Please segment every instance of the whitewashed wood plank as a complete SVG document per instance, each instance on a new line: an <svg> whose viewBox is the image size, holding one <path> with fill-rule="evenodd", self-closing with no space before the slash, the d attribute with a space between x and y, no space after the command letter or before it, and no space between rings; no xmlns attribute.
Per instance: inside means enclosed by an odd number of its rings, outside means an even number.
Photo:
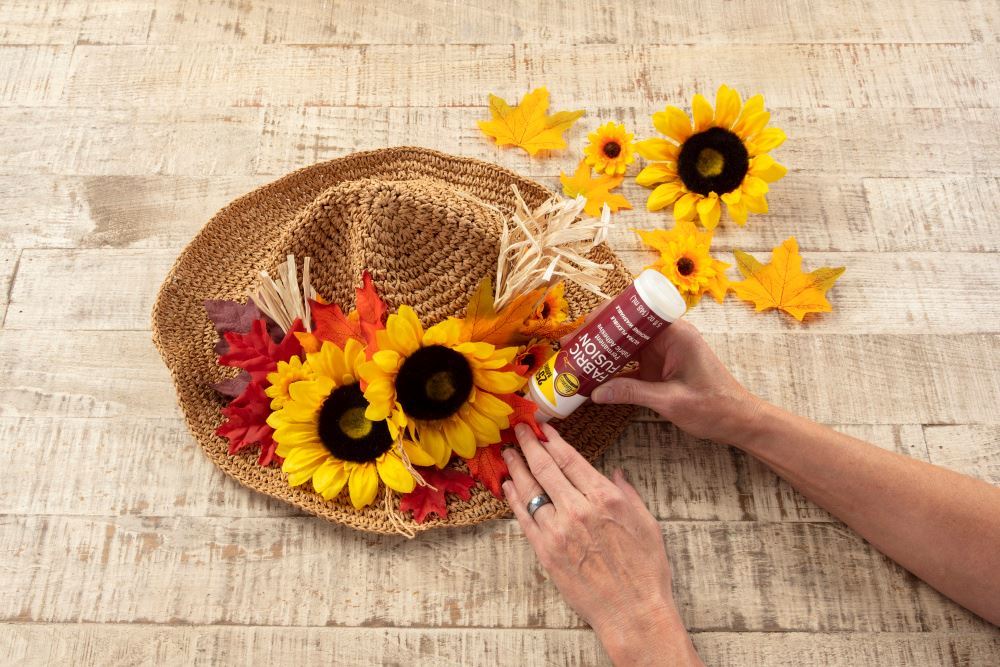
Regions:
<svg viewBox="0 0 1000 667"><path fill-rule="evenodd" d="M171 250L94 250L86 251L51 249L28 249L23 252L13 284L5 327L34 329L48 327L55 321L70 323L74 328L117 330L150 329L150 315L158 288L176 259L176 252ZM37 300L49 301L47 306L42 306Z"/></svg>
<svg viewBox="0 0 1000 667"><path fill-rule="evenodd" d="M738 378L762 397L825 424L936 424L999 423L995 407L1000 401L1000 336L982 334L949 336L935 335L879 335L759 333L755 335L708 333L706 340ZM0 408L0 416L30 416L113 417L122 415L164 417L177 415L174 393L166 371L145 331L78 331L66 336L27 337L22 331L0 330L0 377L5 377L9 390ZM25 363L26 359L45 359L47 364Z"/></svg>
<svg viewBox="0 0 1000 667"><path fill-rule="evenodd" d="M664 43L687 42L709 43L910 42L981 42L982 25L978 3L957 2L923 3L904 11L870 0L854 0L834 6L823 2L798 3L787 0L772 2L708 0L693 14L681 0L643 0L623 4L576 3L568 0L540 3L523 0L507 0L486 4L465 4L459 12L451 1L425 0L387 6L363 2L286 4L277 0L240 4L219 1L165 0L157 2L146 42L174 44L189 42L351 44L382 43Z"/></svg>
<svg viewBox="0 0 1000 667"><path fill-rule="evenodd" d="M696 90L715 90L719 71L729 72L725 80L741 89L767 92L771 105L842 108L863 107L987 108L993 106L1000 83L996 66L999 46L984 43L968 45L735 45L723 50L713 46L524 45L514 49L506 45L373 45L361 47L283 46L78 46L74 51L62 101L68 105L132 107L162 104L196 106L438 106L479 105L487 91L517 98L530 86L551 81L553 72L560 72L555 103L585 108L604 105L645 106L677 102ZM760 61L782 63L782 67L759 68ZM264 85L247 86L245 81L268 82Z"/></svg>
<svg viewBox="0 0 1000 667"><path fill-rule="evenodd" d="M62 108L40 109L18 108L0 109L0 125L6 129L0 136L0 173L11 175L30 173L89 175L102 174L125 175L175 174L187 176L222 175L227 177L253 173L261 126L261 111L257 109L195 110L180 105L176 107L95 111L82 108Z"/></svg>
<svg viewBox="0 0 1000 667"><path fill-rule="evenodd" d="M0 249L0 324L4 321L10 294L12 279L16 269L17 261L20 251L16 249Z"/></svg>
<svg viewBox="0 0 1000 667"><path fill-rule="evenodd" d="M723 81L741 90L765 93L770 104L777 106L862 107L886 108L901 107L992 107L1000 78L996 67L998 52L996 45L790 45L754 46L732 45L723 49L707 45L674 46L640 45L583 45L576 48L532 44L516 47L517 81L544 81L559 71L560 89L573 91L587 104L675 104L697 90L714 91ZM504 88L498 94L513 92Z"/></svg>
<svg viewBox="0 0 1000 667"><path fill-rule="evenodd" d="M836 521L830 514L805 498L763 464L749 456L747 462L748 475L752 489L757 516L760 520L773 521ZM925 461L929 460L922 429L919 425L837 425L835 429L848 435L864 440L882 448Z"/></svg>
<svg viewBox="0 0 1000 667"><path fill-rule="evenodd" d="M7 568L21 574L0 581L0 620L24 622L128 622L190 624L367 626L575 628L583 625L544 576L516 522L505 520L413 540L363 534L311 518L254 519L31 517L0 516L0 535ZM856 536L836 525L804 523L684 522L661 524L675 574L675 595L682 615L692 630L726 628L736 631L902 631L915 630L996 632L991 626L948 601L877 553Z"/></svg>
<svg viewBox="0 0 1000 667"><path fill-rule="evenodd" d="M266 176L228 176L220 174L212 177L156 176L66 176L40 175L28 179L18 176L0 176L0 246L73 248L78 247L181 248L192 239L213 213L241 195L272 179Z"/></svg>
<svg viewBox="0 0 1000 667"><path fill-rule="evenodd" d="M924 433L930 461L996 485L1000 485L1000 427L992 426L958 425L960 426L924 426Z"/></svg>
<svg viewBox="0 0 1000 667"><path fill-rule="evenodd" d="M484 628L471 630L390 628L294 628L214 626L188 627L140 624L9 624L0 626L0 643L9 646L10 660L27 667L57 664L152 664L174 666L257 663L273 665L296 665L320 661L345 667L369 667L374 664L443 666L494 665L560 665L573 666L611 665L592 630L541 630ZM691 636L705 664L757 667L798 667L803 664L844 665L959 665L981 667L992 665L1000 650L1000 638L984 633L749 633L697 632Z"/></svg>
<svg viewBox="0 0 1000 667"><path fill-rule="evenodd" d="M805 253L806 269L840 265L848 268L828 296L834 305L833 313L811 316L805 325L774 311L761 314L731 294L722 305L707 297L687 315L703 332L843 333L847 334L1000 333L1000 303L994 297L1000 290L1000 255L977 253ZM138 330L149 329L149 313L159 286L178 253L172 249L115 249L72 250L30 249L23 251L18 274L14 281L6 323L8 329L28 328ZM619 250L619 255L634 274L655 260L658 255L648 250ZM640 248L636 235L620 230L621 245ZM733 254L720 249L715 256L734 265ZM126 239L132 231L130 222L124 220L119 233ZM137 234L142 235L146 218L136 220ZM741 278L734 267L728 272L733 281ZM756 254L766 262L770 248Z"/></svg>
<svg viewBox="0 0 1000 667"><path fill-rule="evenodd" d="M62 96L73 47L51 46L0 46L0 105L43 105L55 103Z"/></svg>
<svg viewBox="0 0 1000 667"><path fill-rule="evenodd" d="M981 177L925 178L865 178L863 183L878 244L883 250L925 250L942 251L954 249L995 252L1000 250L1000 232L995 225L983 223L993 217L988 211L1000 197L1000 178Z"/></svg>
<svg viewBox="0 0 1000 667"><path fill-rule="evenodd" d="M89 45L143 43L148 37L156 8L149 0L132 0L125 2L103 0L88 3L81 22L78 44Z"/></svg>
<svg viewBox="0 0 1000 667"><path fill-rule="evenodd" d="M80 30L80 25L88 8L86 3L63 0L56 2L37 2L33 0L6 0L3 4L3 20L0 24L0 45L71 45L76 43Z"/></svg>

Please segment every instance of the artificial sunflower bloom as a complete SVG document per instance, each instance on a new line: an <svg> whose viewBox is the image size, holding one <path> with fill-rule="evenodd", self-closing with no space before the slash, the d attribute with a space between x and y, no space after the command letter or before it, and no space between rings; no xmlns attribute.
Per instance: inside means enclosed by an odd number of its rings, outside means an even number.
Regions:
<svg viewBox="0 0 1000 667"><path fill-rule="evenodd" d="M265 390L266 395L272 399L270 404L271 410L279 410L290 398L289 389L290 385L301 380L311 379L313 374L308 365L304 364L301 358L293 355L287 362L283 361L278 362L276 370L266 376L269 385Z"/></svg>
<svg viewBox="0 0 1000 667"><path fill-rule="evenodd" d="M405 305L388 317L385 329L377 332L377 350L370 361L361 366L360 373L366 384L365 397L370 403L365 415L372 421L385 420L393 430L404 430L442 468L448 463L453 452L464 458L474 457L477 447L500 442L500 431L509 427L509 416L514 410L499 395L512 393L522 388L527 379L509 369L518 351L516 347L497 348L492 344L463 339L461 320L450 318L424 330L413 309Z"/></svg>
<svg viewBox="0 0 1000 667"><path fill-rule="evenodd" d="M745 224L749 213L767 213L768 207L765 196L771 183L783 177L788 170L767 154L783 143L787 135L780 129L766 127L771 115L764 110L763 96L756 95L743 104L737 92L723 84L717 92L715 109L701 94L695 95L692 104L693 121L679 108L671 106L651 116L656 129L667 137L647 139L637 143L636 150L645 158L653 162L639 173L636 180L641 185L655 188L646 201L648 210L655 211L673 205L673 213L677 222L698 219L705 228L712 229L718 224L724 202L731 218L739 225Z"/></svg>
<svg viewBox="0 0 1000 667"><path fill-rule="evenodd" d="M291 486L298 486L310 480L315 490L327 500L336 498L347 484L351 503L357 510L368 505L376 498L380 479L388 487L402 494L414 490L416 482L403 456L413 465L430 465L434 460L415 443L394 438L385 421L368 419L365 415L368 405L359 383L359 367L365 360L364 345L354 339L348 339L343 349L326 340L319 351L307 354L304 366L311 377L288 384L288 400L266 421L273 429L279 455L285 458L282 467Z"/></svg>
<svg viewBox="0 0 1000 667"><path fill-rule="evenodd" d="M628 167L634 160L634 153L633 134L627 132L624 125L609 122L588 134L588 143L584 148L585 162L592 167L596 173L603 173L611 175L623 175Z"/></svg>
<svg viewBox="0 0 1000 667"><path fill-rule="evenodd" d="M660 259L645 268L655 268L670 279L684 298L689 308L697 304L706 291L721 304L730 286L725 272L730 265L711 256L710 247L713 233L709 231L699 231L691 221L676 222L673 230L636 231L645 244L660 253Z"/></svg>

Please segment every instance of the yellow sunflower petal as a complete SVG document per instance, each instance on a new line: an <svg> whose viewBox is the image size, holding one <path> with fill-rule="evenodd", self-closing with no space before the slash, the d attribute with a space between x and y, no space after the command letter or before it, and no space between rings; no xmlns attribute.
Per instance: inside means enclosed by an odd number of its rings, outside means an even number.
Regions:
<svg viewBox="0 0 1000 667"><path fill-rule="evenodd" d="M745 194L742 201L750 212L758 214L766 214L768 211L768 206L766 198L764 195L756 196Z"/></svg>
<svg viewBox="0 0 1000 667"><path fill-rule="evenodd" d="M422 447L416 443L408 439L402 439L401 445L407 457L414 466L428 466L434 464L435 458Z"/></svg>
<svg viewBox="0 0 1000 667"><path fill-rule="evenodd" d="M376 465L379 477L390 488L400 493L409 493L415 488L415 480L413 476L402 462L398 455L390 451L379 457L376 461Z"/></svg>
<svg viewBox="0 0 1000 667"><path fill-rule="evenodd" d="M714 123L719 126L728 129L733 125L738 118L741 106L741 101L739 93L733 89L725 85L721 85L717 91Z"/></svg>
<svg viewBox="0 0 1000 667"><path fill-rule="evenodd" d="M444 434L453 451L463 458L470 458L475 455L477 446L475 433L471 427L462 419L457 415L444 422L443 428Z"/></svg>
<svg viewBox="0 0 1000 667"><path fill-rule="evenodd" d="M505 394L514 392L521 388L525 383L526 379L513 372L509 372L480 369L473 369L474 383L477 387L486 391L498 394Z"/></svg>
<svg viewBox="0 0 1000 667"><path fill-rule="evenodd" d="M711 126L713 119L713 110L711 105L705 97L699 93L695 95L692 101L692 113L694 120L694 132L700 132Z"/></svg>
<svg viewBox="0 0 1000 667"><path fill-rule="evenodd" d="M355 466L351 472L348 484L351 502L355 509L360 509L370 504L374 499L377 493L379 476L375 465L368 463L363 463Z"/></svg>
<svg viewBox="0 0 1000 667"><path fill-rule="evenodd" d="M759 132L765 128L770 118L770 112L762 111L745 119L742 129L744 139L752 140Z"/></svg>
<svg viewBox="0 0 1000 667"><path fill-rule="evenodd" d="M676 144L666 140L658 138L649 138L636 143L635 147L636 151L645 159L653 161L676 161L680 151L680 147Z"/></svg>
<svg viewBox="0 0 1000 667"><path fill-rule="evenodd" d="M745 140L749 136L745 131L746 120L751 117L764 111L764 99L762 95L758 94L748 99L741 110L739 118L731 130Z"/></svg>
<svg viewBox="0 0 1000 667"><path fill-rule="evenodd" d="M742 189L745 194L752 197L760 197L767 193L769 189L767 182L756 176L750 175L748 174L745 178L742 185Z"/></svg>
<svg viewBox="0 0 1000 667"><path fill-rule="evenodd" d="M636 177L636 182L643 187L650 187L658 183L669 182L678 180L678 176L676 168L673 163L660 162L647 165Z"/></svg>
<svg viewBox="0 0 1000 667"><path fill-rule="evenodd" d="M787 172L787 168L776 162L773 158L768 155L761 155L751 159L749 173L762 179L767 182L775 182L785 176Z"/></svg>
<svg viewBox="0 0 1000 667"><path fill-rule="evenodd" d="M443 468L447 463L451 455L451 451L442 432L435 427L422 427L419 432L419 445L434 459L435 463L439 468Z"/></svg>
<svg viewBox="0 0 1000 667"><path fill-rule="evenodd" d="M716 227L721 216L721 206L719 198L713 194L697 202L696 207L698 216L701 223L705 228L710 230Z"/></svg>
<svg viewBox="0 0 1000 667"><path fill-rule="evenodd" d="M313 423L296 423L284 424L275 429L273 437L276 442L283 445L302 446L320 443L316 425Z"/></svg>
<svg viewBox="0 0 1000 667"><path fill-rule="evenodd" d="M349 476L342 462L337 461L330 459L323 463L313 474L312 480L314 489L323 496L324 500L329 500L339 495L348 480Z"/></svg>
<svg viewBox="0 0 1000 667"><path fill-rule="evenodd" d="M386 327L389 345L403 356L407 356L418 350L423 334L423 330L414 310L410 306L402 305L397 312L388 317Z"/></svg>
<svg viewBox="0 0 1000 667"><path fill-rule="evenodd" d="M652 211L656 211L664 208L675 202L684 192L682 185L677 181L662 184L656 187L647 199L647 210Z"/></svg>
<svg viewBox="0 0 1000 667"><path fill-rule="evenodd" d="M496 347L489 343L481 342L473 342L469 341L456 345L452 348L465 356L470 356L484 360L490 358Z"/></svg>
<svg viewBox="0 0 1000 667"><path fill-rule="evenodd" d="M765 128L756 134L751 141L748 142L751 155L757 155L769 152L784 143L787 137L784 131L778 128L772 127Z"/></svg>
<svg viewBox="0 0 1000 667"><path fill-rule="evenodd" d="M462 324L462 320L454 318L447 318L447 319L432 326L425 332L422 341L425 346L436 345L452 345L459 341Z"/></svg>
<svg viewBox="0 0 1000 667"><path fill-rule="evenodd" d="M696 193L689 192L685 194L676 201L674 205L673 214L676 221L682 221L694 219L695 211L696 202L700 200L702 196Z"/></svg>
<svg viewBox="0 0 1000 667"><path fill-rule="evenodd" d="M463 419L472 429L475 435L478 444L486 445L500 441L500 428L494 420L478 411L473 405L467 404L461 408L460 414Z"/></svg>
<svg viewBox="0 0 1000 667"><path fill-rule="evenodd" d="M506 428L508 421L507 416L513 413L513 408L507 402L488 392L478 392L472 402L478 411L492 419L502 428Z"/></svg>
<svg viewBox="0 0 1000 667"><path fill-rule="evenodd" d="M673 139L678 142L683 142L691 136L692 132L691 120L684 111L674 106L668 106L661 112L657 112L652 115L652 121L657 130L669 138Z"/></svg>
<svg viewBox="0 0 1000 667"><path fill-rule="evenodd" d="M734 203L727 203L727 210L731 218L740 226L745 225L748 215L748 210L745 202L741 200Z"/></svg>

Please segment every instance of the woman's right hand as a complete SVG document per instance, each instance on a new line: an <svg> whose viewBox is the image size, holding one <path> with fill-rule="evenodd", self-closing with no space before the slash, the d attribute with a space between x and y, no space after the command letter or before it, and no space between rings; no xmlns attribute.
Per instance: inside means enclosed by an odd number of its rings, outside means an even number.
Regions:
<svg viewBox="0 0 1000 667"><path fill-rule="evenodd" d="M693 325L683 320L678 320L665 329L640 352L638 373L628 377L613 378L593 391L591 398L595 403L612 404L633 404L649 408L693 436L727 444L738 444L752 426L762 404L761 400L750 393L731 375Z"/></svg>

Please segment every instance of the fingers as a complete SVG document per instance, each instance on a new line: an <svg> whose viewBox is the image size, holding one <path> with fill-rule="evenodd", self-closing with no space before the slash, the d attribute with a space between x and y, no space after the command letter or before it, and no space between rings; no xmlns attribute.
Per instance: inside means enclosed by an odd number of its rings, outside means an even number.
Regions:
<svg viewBox="0 0 1000 667"><path fill-rule="evenodd" d="M637 503L645 508L645 503L639 494L626 478L623 469L617 469L613 472L612 479L613 483L621 490L628 500L634 504Z"/></svg>
<svg viewBox="0 0 1000 667"><path fill-rule="evenodd" d="M513 448L506 448L502 454L508 468L518 498L522 500L519 507L515 507L512 502L512 508L517 515L518 510L523 510L525 515L533 523L546 521L548 516L554 512L555 508L554 504L541 507L536 511L534 517L528 515L526 507L527 502L545 491L529 470L524 458Z"/></svg>
<svg viewBox="0 0 1000 667"><path fill-rule="evenodd" d="M557 511L582 501L582 495L569 480L550 454L541 444L530 428L523 424L519 424L514 430L521 445L521 450L533 476L556 505ZM558 435L555 431L550 429L547 433Z"/></svg>
<svg viewBox="0 0 1000 667"><path fill-rule="evenodd" d="M502 487L506 498L517 520L529 542L537 553L542 535L540 527L528 512L527 507L528 498L524 498L513 481L509 480L503 483ZM535 513L545 510L544 506Z"/></svg>
<svg viewBox="0 0 1000 667"><path fill-rule="evenodd" d="M592 402L603 404L629 404L643 406L661 412L666 412L674 387L668 382L650 382L628 377L613 378L594 390L591 395Z"/></svg>
<svg viewBox="0 0 1000 667"><path fill-rule="evenodd" d="M577 490L585 493L587 489L606 480L573 446L566 442L554 428L547 424L543 424L541 428L547 439L544 448L561 471Z"/></svg>

